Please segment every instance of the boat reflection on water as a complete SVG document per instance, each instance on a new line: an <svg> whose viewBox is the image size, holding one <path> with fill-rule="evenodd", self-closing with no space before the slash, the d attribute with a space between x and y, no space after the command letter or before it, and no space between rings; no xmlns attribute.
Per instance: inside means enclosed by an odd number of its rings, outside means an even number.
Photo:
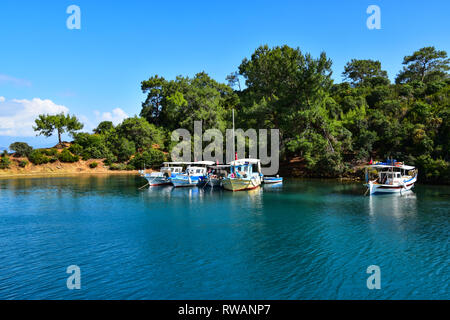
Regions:
<svg viewBox="0 0 450 320"><path fill-rule="evenodd" d="M170 197L170 196L172 189L175 189L171 186L149 186L147 190L148 192L148 194L162 196L166 197Z"/></svg>
<svg viewBox="0 0 450 320"><path fill-rule="evenodd" d="M196 199L201 201L204 196L204 192L201 188L197 187L185 188L177 188L174 187L170 188L170 193L168 193L169 197L173 199L174 198L193 200Z"/></svg>
<svg viewBox="0 0 450 320"><path fill-rule="evenodd" d="M393 217L398 220L403 218L415 216L417 211L417 198L415 193L411 190L402 193L392 194L379 195L375 197L369 197L369 214L374 217Z"/></svg>
<svg viewBox="0 0 450 320"><path fill-rule="evenodd" d="M224 196L228 198L233 198L233 200L232 205L234 208L246 211L259 212L263 205L263 188L259 188L255 189L242 191L230 192L224 192Z"/></svg>
<svg viewBox="0 0 450 320"><path fill-rule="evenodd" d="M176 188L172 186L163 187L159 186L157 187L150 187L147 189L146 196L153 197L169 199L186 199L190 200L197 199L202 199L205 193L202 189L198 187L184 188Z"/></svg>

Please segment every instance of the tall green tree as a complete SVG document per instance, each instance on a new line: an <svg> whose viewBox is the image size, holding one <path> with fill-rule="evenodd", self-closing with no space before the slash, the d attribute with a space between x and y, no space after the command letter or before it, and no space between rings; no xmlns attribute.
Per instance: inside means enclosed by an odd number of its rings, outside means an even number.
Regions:
<svg viewBox="0 0 450 320"><path fill-rule="evenodd" d="M450 68L450 59L447 58L447 52L443 50L436 50L434 46L430 46L419 49L409 56L405 56L403 60L403 69L397 76L396 83L406 83L414 81L428 82L436 80L442 80L448 78L448 71Z"/></svg>
<svg viewBox="0 0 450 320"><path fill-rule="evenodd" d="M335 103L328 93L332 85L331 74L331 61L323 51L316 59L308 53L303 54L299 48L293 48L286 46L270 48L266 44L256 49L250 59L244 59L239 67L239 73L246 81L246 88L241 94L241 100L247 115L248 123L260 127L280 129L281 146L281 152L288 151L292 155L299 155L305 160L309 170L319 170L326 175L331 175L344 170L340 150L348 147L348 131L337 121L330 118L334 111L330 112L328 106L334 107Z"/></svg>
<svg viewBox="0 0 450 320"><path fill-rule="evenodd" d="M164 145L164 141L165 137L162 129L158 128L153 124L148 123L144 118L138 117L132 117L124 120L121 124L116 127L115 134L118 137L124 138L129 141L133 142L135 147L140 150L147 149L151 147L155 144L159 145L162 148Z"/></svg>
<svg viewBox="0 0 450 320"><path fill-rule="evenodd" d="M239 67L239 74L244 77L246 86L241 98L246 107L248 118L253 119L255 124L269 128L279 128L283 143L288 140L300 130L304 129L307 124L305 120L306 113L312 110L317 110L319 104L324 101L325 96L331 85L331 60L327 58L325 53L321 54L319 58L313 58L309 53L303 54L299 48L293 48L286 46L270 48L266 44L256 49L250 59L245 58Z"/></svg>
<svg viewBox="0 0 450 320"><path fill-rule="evenodd" d="M33 126L33 129L38 132L38 135L43 135L47 137L52 136L55 131L57 132L58 136L59 145L62 145L61 136L65 132L73 134L77 131L82 129L84 125L74 116L66 115L63 113L56 115L51 115L45 114L39 115L38 119L35 120L36 126Z"/></svg>
<svg viewBox="0 0 450 320"><path fill-rule="evenodd" d="M229 112L238 102L238 97L231 87L225 84L219 83L210 77L206 73L202 72L197 74L192 78L179 76L174 80L169 81L159 76L154 76L147 80L142 82L141 90L148 95L142 105L141 116L152 124L163 127L169 131L179 128L186 128L191 129L195 120L202 120L204 129L215 128L221 130L225 129Z"/></svg>
<svg viewBox="0 0 450 320"><path fill-rule="evenodd" d="M370 60L371 59L363 60L353 59L347 63L342 74L346 80L351 80L351 84L354 86L367 86L365 85L375 86L381 84L389 84L388 76L386 71L381 69L381 65L380 61Z"/></svg>
<svg viewBox="0 0 450 320"><path fill-rule="evenodd" d="M94 130L93 128L93 132L97 134L105 134L113 130L114 128L114 126L112 122L110 121L103 121L98 124L98 125Z"/></svg>

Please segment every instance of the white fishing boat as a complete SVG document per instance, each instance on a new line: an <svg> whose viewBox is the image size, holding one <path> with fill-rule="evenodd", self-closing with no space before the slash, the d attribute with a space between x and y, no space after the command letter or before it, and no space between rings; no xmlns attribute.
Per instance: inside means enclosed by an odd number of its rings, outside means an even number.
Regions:
<svg viewBox="0 0 450 320"><path fill-rule="evenodd" d="M159 172L145 173L145 171L140 171L142 177L146 178L150 186L159 186L172 184L170 178L182 173L182 167L180 162L164 162L162 167L161 167Z"/></svg>
<svg viewBox="0 0 450 320"><path fill-rule="evenodd" d="M215 163L211 161L197 161L199 162L194 162L189 165L184 173L180 174L170 178L171 183L175 187L188 187L200 185L206 180L207 172L207 166L211 166Z"/></svg>
<svg viewBox="0 0 450 320"><path fill-rule="evenodd" d="M402 193L410 190L413 188L418 176L418 172L415 167L406 165L400 162L393 160L389 160L383 163L382 162L373 164L366 167L366 183L364 184L367 188L366 192L370 194L395 193ZM376 178L372 180L370 178L370 174L375 174Z"/></svg>
<svg viewBox="0 0 450 320"><path fill-rule="evenodd" d="M234 112L234 108L232 113L233 125L233 150L235 153L235 160L230 163L230 172L226 178L222 179L222 185L225 190L234 191L238 191L255 189L260 187L262 180L263 175L262 173L260 160L251 158L243 159L238 160L237 155L236 149L234 143L235 139Z"/></svg>
<svg viewBox="0 0 450 320"><path fill-rule="evenodd" d="M259 159L241 159L230 162L230 173L227 177L223 179L222 184L225 190L235 191L249 190L258 188L261 184L262 180L261 165Z"/></svg>

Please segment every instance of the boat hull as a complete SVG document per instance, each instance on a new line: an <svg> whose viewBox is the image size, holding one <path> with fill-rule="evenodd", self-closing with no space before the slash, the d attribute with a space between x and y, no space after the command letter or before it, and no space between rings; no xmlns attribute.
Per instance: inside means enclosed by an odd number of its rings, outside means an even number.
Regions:
<svg viewBox="0 0 450 320"><path fill-rule="evenodd" d="M227 179L223 179L222 184L224 189L231 191L239 191L255 189L259 187L262 181L258 178L247 179L233 178L225 178Z"/></svg>
<svg viewBox="0 0 450 320"><path fill-rule="evenodd" d="M182 177L178 176L178 177L173 178L172 177L171 182L174 187L191 187L196 186L201 184L202 180L200 177Z"/></svg>
<svg viewBox="0 0 450 320"><path fill-rule="evenodd" d="M147 176L144 178L146 178L150 186L159 186L170 185L171 183L170 179L166 177L155 177Z"/></svg>
<svg viewBox="0 0 450 320"><path fill-rule="evenodd" d="M283 182L283 178L279 177L281 178L269 177L264 177L263 183L264 182L266 184L274 184L281 183Z"/></svg>

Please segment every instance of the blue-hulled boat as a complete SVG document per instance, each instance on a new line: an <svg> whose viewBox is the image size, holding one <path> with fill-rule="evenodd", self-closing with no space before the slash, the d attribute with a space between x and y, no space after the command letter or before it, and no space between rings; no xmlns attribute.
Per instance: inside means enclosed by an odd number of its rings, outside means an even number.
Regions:
<svg viewBox="0 0 450 320"><path fill-rule="evenodd" d="M276 177L268 177L264 176L263 181L266 184L276 184L281 183L283 182L283 178L278 176Z"/></svg>
<svg viewBox="0 0 450 320"><path fill-rule="evenodd" d="M202 185L206 181L207 177L207 167L215 164L211 161L197 161L199 162L194 162L190 165L186 169L185 173L181 174L177 174L175 177L171 177L170 180L174 187L189 187L193 186Z"/></svg>
<svg viewBox="0 0 450 320"><path fill-rule="evenodd" d="M160 172L145 173L145 171L140 171L141 176L147 179L149 186L160 186L167 185L171 184L170 178L182 173L182 167L180 162L164 162L162 167L160 168Z"/></svg>

